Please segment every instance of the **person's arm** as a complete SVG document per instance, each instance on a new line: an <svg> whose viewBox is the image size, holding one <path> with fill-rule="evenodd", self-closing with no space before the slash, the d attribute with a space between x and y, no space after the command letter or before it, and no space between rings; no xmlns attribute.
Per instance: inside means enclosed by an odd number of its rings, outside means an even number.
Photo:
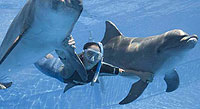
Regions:
<svg viewBox="0 0 200 109"><path fill-rule="evenodd" d="M119 70L121 69L110 64L103 62L102 61L102 65L100 71L100 76L111 76L118 75L120 71L121 71L123 70Z"/></svg>
<svg viewBox="0 0 200 109"><path fill-rule="evenodd" d="M153 73L149 72L138 71L134 70L130 70L126 69L126 70L121 69L124 71L120 71L122 72L118 74L121 76L125 76L128 77L132 78L130 77L136 76L140 77L144 82L149 81L147 82L152 82L153 81L153 77L154 77Z"/></svg>
<svg viewBox="0 0 200 109"><path fill-rule="evenodd" d="M154 77L153 73L149 72L138 71L134 70L129 70L127 69L125 70L121 68L113 66L113 65L103 62L102 65L100 72L100 76L112 76L120 74L118 75L123 76L130 78L134 78L133 77L137 76L143 80L144 82L149 81L147 82L151 82L153 81L153 77Z"/></svg>

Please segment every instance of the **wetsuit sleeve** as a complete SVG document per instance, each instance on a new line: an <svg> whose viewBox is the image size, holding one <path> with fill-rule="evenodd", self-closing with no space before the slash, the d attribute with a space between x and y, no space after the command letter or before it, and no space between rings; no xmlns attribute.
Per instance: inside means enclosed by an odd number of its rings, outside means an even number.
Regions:
<svg viewBox="0 0 200 109"><path fill-rule="evenodd" d="M105 73L110 74L114 75L112 74L117 75L119 72L119 68L107 63L103 62L102 63L102 67L101 65L100 73Z"/></svg>

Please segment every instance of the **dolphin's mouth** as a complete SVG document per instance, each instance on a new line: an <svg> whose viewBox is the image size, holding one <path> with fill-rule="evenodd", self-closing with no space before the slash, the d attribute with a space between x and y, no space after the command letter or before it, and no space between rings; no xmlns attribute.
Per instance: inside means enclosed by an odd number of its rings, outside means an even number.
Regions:
<svg viewBox="0 0 200 109"><path fill-rule="evenodd" d="M196 35L186 35L184 36L182 37L184 38L181 38L179 43L176 45L172 47L166 48L169 49L174 49L179 48L180 50L183 49L190 49L194 48L197 43L198 39L198 36Z"/></svg>
<svg viewBox="0 0 200 109"><path fill-rule="evenodd" d="M190 49L194 48L197 43L198 39L198 36L196 35L183 35L185 36L181 36L183 37L181 38L175 42L174 41L175 45L172 44L167 46L166 45L159 47L157 52L160 53L164 51L169 51L173 50L176 51L180 51L188 49Z"/></svg>
<svg viewBox="0 0 200 109"><path fill-rule="evenodd" d="M177 43L177 44L173 46L168 47L164 48L168 50L173 49L178 49L176 48L182 49L180 48L185 49L183 48L188 49L194 48L198 40L198 36L196 35L185 35L181 37L184 37L180 39L179 43Z"/></svg>
<svg viewBox="0 0 200 109"><path fill-rule="evenodd" d="M190 35L192 36L187 36L182 38L180 41L182 46L188 48L194 48L198 40L198 36L196 35Z"/></svg>
<svg viewBox="0 0 200 109"><path fill-rule="evenodd" d="M186 41L191 40L196 40L197 41L198 40L198 36L196 35L190 35L192 36L187 35L183 37L180 41L183 41L188 40Z"/></svg>

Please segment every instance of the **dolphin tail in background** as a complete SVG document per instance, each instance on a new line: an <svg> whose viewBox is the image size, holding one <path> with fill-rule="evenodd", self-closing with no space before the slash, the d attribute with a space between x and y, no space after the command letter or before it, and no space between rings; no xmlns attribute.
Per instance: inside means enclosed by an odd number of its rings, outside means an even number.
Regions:
<svg viewBox="0 0 200 109"><path fill-rule="evenodd" d="M0 89L5 89L9 88L12 84L12 82L8 82L6 83L0 83Z"/></svg>
<svg viewBox="0 0 200 109"><path fill-rule="evenodd" d="M106 21L105 24L106 22L106 28L103 40L101 41L103 45L105 44L110 40L115 37L119 36L123 35L122 34L116 26L115 24L110 21Z"/></svg>
<svg viewBox="0 0 200 109"><path fill-rule="evenodd" d="M177 70L173 70L172 72L166 74L164 78L165 82L166 82L167 86L166 92L171 92L177 89L179 85L179 77L177 72L175 71Z"/></svg>
<svg viewBox="0 0 200 109"><path fill-rule="evenodd" d="M148 83L143 81L140 79L140 80L133 84L130 91L129 90L129 94L125 97L127 98L125 98L119 103L120 105L127 104L137 99L144 91L148 85Z"/></svg>

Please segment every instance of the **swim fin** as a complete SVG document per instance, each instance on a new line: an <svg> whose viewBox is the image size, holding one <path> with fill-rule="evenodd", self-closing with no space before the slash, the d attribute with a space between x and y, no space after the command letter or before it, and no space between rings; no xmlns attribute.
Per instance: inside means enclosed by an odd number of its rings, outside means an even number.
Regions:
<svg viewBox="0 0 200 109"><path fill-rule="evenodd" d="M63 93L64 93L71 88L77 85L73 83L68 83L65 87Z"/></svg>
<svg viewBox="0 0 200 109"><path fill-rule="evenodd" d="M8 82L6 83L0 83L0 89L5 89L9 88L12 84L12 82Z"/></svg>

